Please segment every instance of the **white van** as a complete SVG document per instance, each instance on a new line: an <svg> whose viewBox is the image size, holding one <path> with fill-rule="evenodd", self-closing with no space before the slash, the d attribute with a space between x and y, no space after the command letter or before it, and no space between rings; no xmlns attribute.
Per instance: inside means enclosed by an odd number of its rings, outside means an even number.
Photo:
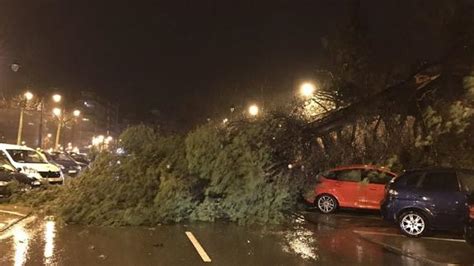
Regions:
<svg viewBox="0 0 474 266"><path fill-rule="evenodd" d="M46 181L51 184L63 184L64 178L63 174L59 167L55 165L48 162L40 153L33 149L25 146L16 145L8 144L4 144L0 143L0 152L4 153L4 154L15 168L16 168L22 173L26 175L31 178L35 178L42 181Z"/></svg>

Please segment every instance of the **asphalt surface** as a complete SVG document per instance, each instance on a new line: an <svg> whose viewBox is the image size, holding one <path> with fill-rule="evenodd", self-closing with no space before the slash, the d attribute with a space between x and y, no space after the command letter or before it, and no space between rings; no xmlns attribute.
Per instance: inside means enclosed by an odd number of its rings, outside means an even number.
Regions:
<svg viewBox="0 0 474 266"><path fill-rule="evenodd" d="M439 260L421 260L409 254L407 256L385 246L386 238L392 240L392 236L371 235L366 232L375 232L392 233L391 225L381 222L377 214L365 213L342 212L335 215L322 215L315 212L305 212L299 217L294 217L287 224L279 226L242 226L226 223L204 223L184 225L164 225L151 228L137 227L106 228L65 225L58 224L52 217L28 216L0 234L0 265L161 265L316 265L423 265L430 264ZM474 255L474 249L463 242L447 242L452 247L466 247L460 253L465 255L463 259L454 262L473 265L474 260L469 257ZM204 262L202 254L188 236L190 232L211 262ZM406 242L403 238L394 242L410 243L405 249L413 248L413 242ZM376 238L367 240L367 236ZM471 250L470 255L463 254Z"/></svg>

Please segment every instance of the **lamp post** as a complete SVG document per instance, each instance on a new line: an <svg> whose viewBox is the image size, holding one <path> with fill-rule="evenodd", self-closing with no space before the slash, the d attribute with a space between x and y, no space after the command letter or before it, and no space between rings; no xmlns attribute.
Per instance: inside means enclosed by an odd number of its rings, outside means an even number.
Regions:
<svg viewBox="0 0 474 266"><path fill-rule="evenodd" d="M44 97L41 97L40 103L39 104L40 114L40 118L38 130L38 147L43 148L43 116L45 105ZM54 103L58 104L61 102L62 98L62 96L58 94L54 94L51 98L52 99Z"/></svg>
<svg viewBox="0 0 474 266"><path fill-rule="evenodd" d="M75 118L79 117L81 113L79 110L74 110L72 113L73 117L69 119L66 119L66 113L62 110L59 108L54 108L53 111L53 115L57 117L58 119L58 124L56 133L55 144L54 146L56 150L59 150L59 146L61 131L62 127L68 122L72 119Z"/></svg>
<svg viewBox="0 0 474 266"><path fill-rule="evenodd" d="M54 108L53 111L53 115L57 117L58 121L58 124L55 138L55 142L54 149L57 150L59 149L59 142L61 130L62 124L62 115L61 117L62 110L59 108Z"/></svg>
<svg viewBox="0 0 474 266"><path fill-rule="evenodd" d="M23 98L20 103L20 113L18 130L17 137L17 145L20 145L22 141L23 122L24 113L27 102L31 100L33 98L33 94L29 91L24 93Z"/></svg>

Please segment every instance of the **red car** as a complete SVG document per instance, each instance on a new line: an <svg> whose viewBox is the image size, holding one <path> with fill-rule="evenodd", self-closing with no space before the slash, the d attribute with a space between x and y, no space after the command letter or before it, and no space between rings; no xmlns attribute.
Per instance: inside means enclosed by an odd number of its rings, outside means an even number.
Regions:
<svg viewBox="0 0 474 266"><path fill-rule="evenodd" d="M391 172L386 168L367 165L353 165L351 166L339 167L325 172L319 175L317 180L317 184L315 188L313 197L307 200L318 208L322 213L333 213L338 207L349 208L358 208L380 210L380 203L384 197L385 185L391 180L396 177L396 174Z"/></svg>

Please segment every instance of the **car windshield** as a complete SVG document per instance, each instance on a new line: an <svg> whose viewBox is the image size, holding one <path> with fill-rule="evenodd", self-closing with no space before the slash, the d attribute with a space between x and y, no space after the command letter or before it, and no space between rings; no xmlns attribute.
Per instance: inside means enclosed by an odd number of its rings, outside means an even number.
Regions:
<svg viewBox="0 0 474 266"><path fill-rule="evenodd" d="M470 192L474 192L474 173L464 172L460 172L459 175L464 190Z"/></svg>
<svg viewBox="0 0 474 266"><path fill-rule="evenodd" d="M52 156L53 160L64 161L73 161L68 155L61 153L53 153L52 155L51 153L51 158Z"/></svg>
<svg viewBox="0 0 474 266"><path fill-rule="evenodd" d="M9 149L11 150L7 150L10 155L15 162L22 163L46 163L45 159L37 152L33 150L23 150L19 149L15 150L13 149Z"/></svg>
<svg viewBox="0 0 474 266"><path fill-rule="evenodd" d="M6 156L3 152L0 152L0 172L15 172L16 170L15 168L10 162Z"/></svg>

